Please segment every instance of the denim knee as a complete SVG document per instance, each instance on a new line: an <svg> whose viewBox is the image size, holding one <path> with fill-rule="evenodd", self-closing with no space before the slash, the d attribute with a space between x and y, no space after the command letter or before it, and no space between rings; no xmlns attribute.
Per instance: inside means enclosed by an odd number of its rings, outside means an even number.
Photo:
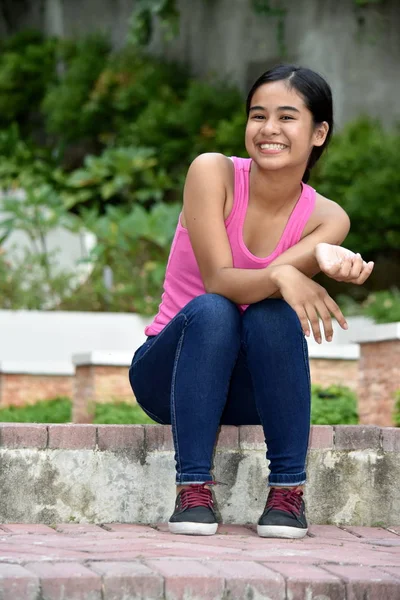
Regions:
<svg viewBox="0 0 400 600"><path fill-rule="evenodd" d="M300 321L296 313L286 301L279 299L267 299L251 305L250 305L245 312L243 319L243 324L246 329L250 328L253 331L265 332L269 338L276 335L277 339L281 340L293 334L303 334Z"/></svg>
<svg viewBox="0 0 400 600"><path fill-rule="evenodd" d="M207 336L217 337L221 334L224 338L231 333L238 334L240 333L241 318L239 310L235 303L225 297L218 294L206 293L193 299L183 310L188 321L192 326L199 325L202 332Z"/></svg>

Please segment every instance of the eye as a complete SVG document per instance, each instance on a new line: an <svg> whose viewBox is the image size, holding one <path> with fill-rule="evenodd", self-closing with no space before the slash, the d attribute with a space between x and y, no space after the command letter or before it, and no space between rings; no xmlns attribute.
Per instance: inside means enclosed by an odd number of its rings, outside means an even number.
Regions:
<svg viewBox="0 0 400 600"><path fill-rule="evenodd" d="M252 119L258 120L261 120L265 118L264 115L254 115L253 114Z"/></svg>
<svg viewBox="0 0 400 600"><path fill-rule="evenodd" d="M286 120L294 120L294 118L293 117L288 115L285 115L281 117L281 119Z"/></svg>

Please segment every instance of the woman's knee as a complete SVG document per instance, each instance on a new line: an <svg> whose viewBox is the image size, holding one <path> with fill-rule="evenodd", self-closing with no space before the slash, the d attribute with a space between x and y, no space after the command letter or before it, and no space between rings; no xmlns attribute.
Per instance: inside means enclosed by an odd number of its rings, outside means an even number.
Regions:
<svg viewBox="0 0 400 600"><path fill-rule="evenodd" d="M280 338L292 334L302 334L302 330L300 321L296 313L286 301L279 299L267 299L251 305L245 311L243 318L243 327L254 331L267 332L270 336L276 334Z"/></svg>
<svg viewBox="0 0 400 600"><path fill-rule="evenodd" d="M225 297L218 294L206 293L195 298L185 307L184 311L186 316L189 321L195 321L201 323L202 327L210 330L214 332L221 330L233 329L238 331L240 327L240 313L238 308L235 303Z"/></svg>

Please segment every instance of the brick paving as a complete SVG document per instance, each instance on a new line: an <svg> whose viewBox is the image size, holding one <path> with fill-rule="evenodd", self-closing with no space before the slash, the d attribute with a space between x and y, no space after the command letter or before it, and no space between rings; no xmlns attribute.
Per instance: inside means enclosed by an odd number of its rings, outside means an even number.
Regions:
<svg viewBox="0 0 400 600"><path fill-rule="evenodd" d="M208 537L173 535L168 532L166 523L153 526L117 523L100 525L65 523L50 527L42 524L0 524L0 599L5 600L163 600L245 600L400 600L400 528L339 527L322 525L311 526L308 536L302 540L276 540L258 538L254 526L220 525L217 535Z"/></svg>

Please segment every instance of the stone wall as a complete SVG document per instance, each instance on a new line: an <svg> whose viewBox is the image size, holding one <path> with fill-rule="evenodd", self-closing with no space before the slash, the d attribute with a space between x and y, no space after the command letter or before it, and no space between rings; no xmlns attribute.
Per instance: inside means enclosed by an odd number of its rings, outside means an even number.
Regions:
<svg viewBox="0 0 400 600"><path fill-rule="evenodd" d="M400 6L398 0L390 0L362 5L354 0L299 0L280 3L288 8L284 23L287 60L303 64L321 72L332 85L335 101L335 115L339 126L363 112L379 118L388 125L399 119L400 109L397 100L400 94L400 78L396 76L400 59ZM214 74L238 84L244 93L256 76L282 59L278 40L276 18L254 13L249 0L179 0L181 14L180 33L177 39L166 43L158 30L149 48L153 54L186 63L198 76L206 77ZM116 48L124 43L132 10L135 6L135 0L44 0L14 0L0 17L0 31L4 36L27 26L37 27L50 34L75 37L99 29L107 32Z"/></svg>
<svg viewBox="0 0 400 600"><path fill-rule="evenodd" d="M0 523L43 523L52 524L61 522L112 523L155 523L167 520L173 510L175 494L174 454L171 427L158 425L82 425L0 424L0 486L1 492ZM311 430L307 469L309 478L305 493L310 523L371 526L400 526L400 429L365 426L314 426ZM216 480L227 485L215 485L217 510L224 523L255 523L265 505L268 470L262 428L250 426L220 428L213 463L213 475Z"/></svg>

